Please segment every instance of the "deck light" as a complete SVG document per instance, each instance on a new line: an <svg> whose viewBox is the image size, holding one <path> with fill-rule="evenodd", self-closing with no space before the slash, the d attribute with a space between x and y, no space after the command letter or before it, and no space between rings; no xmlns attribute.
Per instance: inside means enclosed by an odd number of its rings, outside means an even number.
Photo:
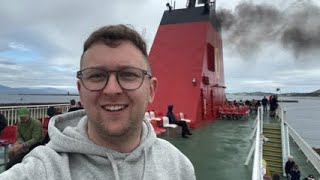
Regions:
<svg viewBox="0 0 320 180"><path fill-rule="evenodd" d="M193 86L196 86L196 78L193 78L192 81Z"/></svg>

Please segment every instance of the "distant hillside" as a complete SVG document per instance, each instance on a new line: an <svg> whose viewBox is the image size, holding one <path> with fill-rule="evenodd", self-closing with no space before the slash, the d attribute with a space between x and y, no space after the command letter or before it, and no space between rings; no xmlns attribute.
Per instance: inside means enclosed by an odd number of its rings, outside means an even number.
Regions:
<svg viewBox="0 0 320 180"><path fill-rule="evenodd" d="M313 92L305 93L282 93L281 96L304 96L313 97L320 96L320 89ZM262 92L243 92L239 93L232 93L230 94L238 95L255 96L269 96L273 94L274 94L276 93Z"/></svg>
<svg viewBox="0 0 320 180"><path fill-rule="evenodd" d="M239 93L230 93L236 95L253 96L268 96L273 94L274 93L262 92L241 92Z"/></svg>
<svg viewBox="0 0 320 180"><path fill-rule="evenodd" d="M313 97L320 96L320 90L318 90L313 92L307 93L287 93L283 95L290 96L309 96Z"/></svg>
<svg viewBox="0 0 320 180"><path fill-rule="evenodd" d="M68 92L67 90L63 90L54 88L39 88L35 89L31 88L13 88L1 85L0 86L0 94L67 94Z"/></svg>

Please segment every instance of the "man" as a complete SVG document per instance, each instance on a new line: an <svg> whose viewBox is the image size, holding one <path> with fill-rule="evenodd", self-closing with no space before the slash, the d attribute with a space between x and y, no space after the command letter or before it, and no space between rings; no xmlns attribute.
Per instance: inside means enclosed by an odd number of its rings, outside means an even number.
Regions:
<svg viewBox="0 0 320 180"><path fill-rule="evenodd" d="M50 142L45 146L39 146L27 155L22 163L13 167L10 171L0 174L0 178L17 178L18 173L21 179L62 179L66 180L73 179L148 179L195 179L194 169L190 161L177 149L167 141L157 138L149 122L143 119L146 108L153 100L157 83L157 79L151 76L151 72L146 50L146 44L138 33L124 25L102 27L94 32L86 41L80 63L80 69L77 73L78 80L77 85L81 101L85 109L53 117L49 125Z"/></svg>
<svg viewBox="0 0 320 180"><path fill-rule="evenodd" d="M192 134L189 129L186 122L184 121L178 121L176 118L176 117L173 112L173 105L169 105L168 108L167 116L169 120L170 125L171 124L175 124L181 127L182 127L182 137L184 138L188 138L187 134L188 135L192 135Z"/></svg>
<svg viewBox="0 0 320 180"><path fill-rule="evenodd" d="M9 154L10 162L7 164L6 169L9 169L14 165L21 162L24 156L31 150L35 147L39 145L43 139L42 124L37 120L31 118L29 110L26 108L22 108L18 110L18 115L20 119L20 120L17 125L16 139L16 143L10 148L8 154Z"/></svg>
<svg viewBox="0 0 320 180"><path fill-rule="evenodd" d="M261 101L263 106L263 111L266 112L267 112L267 106L269 101L268 100L265 95L264 97Z"/></svg>
<svg viewBox="0 0 320 180"><path fill-rule="evenodd" d="M290 156L289 155L288 160L285 165L285 172L287 176L287 179L291 179L290 172L291 171L293 166L295 163L292 156Z"/></svg>

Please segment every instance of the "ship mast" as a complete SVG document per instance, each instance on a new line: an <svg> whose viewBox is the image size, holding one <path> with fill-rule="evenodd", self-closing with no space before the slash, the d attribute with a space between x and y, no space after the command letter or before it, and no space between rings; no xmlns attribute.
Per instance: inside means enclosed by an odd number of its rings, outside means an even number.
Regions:
<svg viewBox="0 0 320 180"><path fill-rule="evenodd" d="M217 0L198 0L198 5L199 4L204 4L204 8L205 8L204 12L207 13L209 13L211 8L212 11L215 11L216 1ZM186 6L188 9L195 8L196 6L196 2L197 0L187 0L187 2Z"/></svg>

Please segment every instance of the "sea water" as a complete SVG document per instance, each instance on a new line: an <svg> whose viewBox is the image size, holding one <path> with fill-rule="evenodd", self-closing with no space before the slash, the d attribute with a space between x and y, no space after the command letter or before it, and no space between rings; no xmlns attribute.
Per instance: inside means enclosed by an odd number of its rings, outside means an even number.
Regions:
<svg viewBox="0 0 320 180"><path fill-rule="evenodd" d="M281 97L280 95L279 99L288 100L298 100L298 103L279 103L286 111L286 120L302 137L307 143L313 147L320 148L320 97ZM14 95L0 94L0 104L9 103L48 103L63 102L68 103L72 98L79 102L79 96L58 95ZM256 100L262 100L263 96L254 96L232 95L228 94L227 99L232 101L235 100L242 100L242 101L255 99Z"/></svg>
<svg viewBox="0 0 320 180"><path fill-rule="evenodd" d="M291 127L295 129L304 140L312 147L320 148L320 97L281 97L280 95L279 100L297 100L299 103L295 103L279 102L280 106L284 107L286 111L285 118ZM242 101L255 99L261 101L263 97L261 96L253 96L231 95L227 95L227 100L242 100Z"/></svg>
<svg viewBox="0 0 320 180"><path fill-rule="evenodd" d="M0 94L0 104L17 103L63 103L61 102L70 103L68 102L72 99L76 99L74 100L79 101L79 96L63 95L25 95L7 94Z"/></svg>

